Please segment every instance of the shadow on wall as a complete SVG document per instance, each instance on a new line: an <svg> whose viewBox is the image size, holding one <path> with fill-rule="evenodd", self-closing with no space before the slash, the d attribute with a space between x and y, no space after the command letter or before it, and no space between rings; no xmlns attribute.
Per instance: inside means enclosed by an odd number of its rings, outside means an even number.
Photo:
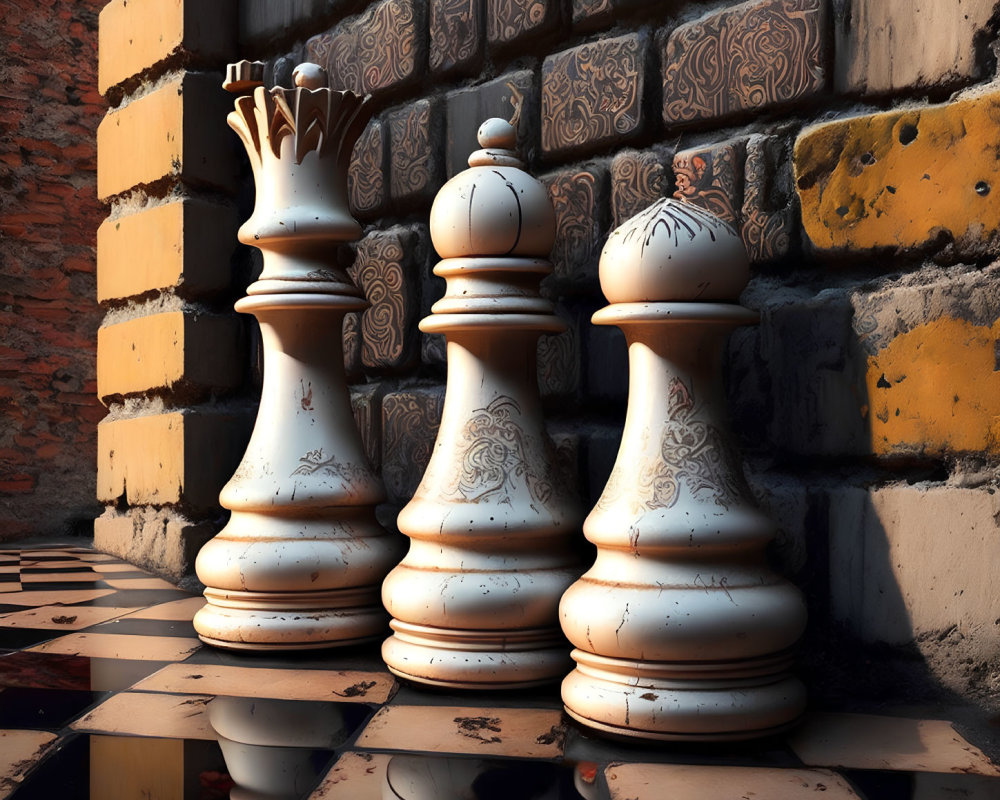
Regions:
<svg viewBox="0 0 1000 800"><path fill-rule="evenodd" d="M976 411L986 374L994 382L992 327L943 316L924 323L942 287L902 288L871 294L837 287L820 291L783 287L759 277L744 296L744 304L762 309L762 325L737 331L730 344L729 393L735 428L747 454L767 457L748 469L751 483L782 529L772 550L778 568L804 588L812 618L804 645L807 677L816 704L857 707L891 701L971 702L995 714L999 707L995 688L1000 660L1000 587L990 574L1000 555L1000 501L987 487L964 488L942 468L944 453L983 448L988 439L976 426L985 415Z"/></svg>

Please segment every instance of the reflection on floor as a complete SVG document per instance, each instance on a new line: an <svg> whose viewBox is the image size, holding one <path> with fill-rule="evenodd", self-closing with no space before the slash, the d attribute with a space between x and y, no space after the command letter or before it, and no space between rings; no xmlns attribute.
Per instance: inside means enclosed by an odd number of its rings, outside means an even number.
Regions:
<svg viewBox="0 0 1000 800"><path fill-rule="evenodd" d="M557 687L515 694L450 695L399 685L379 661L377 646L277 657L227 653L199 644L190 621L202 601L109 556L76 546L0 550L0 798L87 798L91 800L261 798L455 800L473 798L737 800L805 797L926 800L949 797L994 800L1000 796L1000 770L945 721L851 714L814 714L789 735L742 746L649 746L608 742L571 725L561 713Z"/></svg>

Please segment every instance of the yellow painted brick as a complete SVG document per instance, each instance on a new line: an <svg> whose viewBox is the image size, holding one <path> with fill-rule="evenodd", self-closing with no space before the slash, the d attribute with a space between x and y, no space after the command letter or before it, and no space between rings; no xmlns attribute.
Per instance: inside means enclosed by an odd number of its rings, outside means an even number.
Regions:
<svg viewBox="0 0 1000 800"><path fill-rule="evenodd" d="M235 415L194 410L120 419L107 419L98 425L97 498L105 502L116 502L123 497L129 505L147 504L154 505L183 503L201 509L217 508L219 491L234 472L248 440L249 420Z"/></svg>
<svg viewBox="0 0 1000 800"><path fill-rule="evenodd" d="M996 343L1000 336L1000 319L991 325L976 325L961 319L943 317L916 327L896 337L875 355L868 357L866 376L873 452L880 454L919 451L933 456L951 452L984 452L1000 455L1000 371L996 370Z"/></svg>
<svg viewBox="0 0 1000 800"><path fill-rule="evenodd" d="M113 87L173 56L183 54L189 64L193 57L199 62L224 62L234 56L236 25L234 0L116 0L112 0L101 11L99 22L99 91L103 94Z"/></svg>
<svg viewBox="0 0 1000 800"><path fill-rule="evenodd" d="M227 289L232 281L229 260L236 242L237 218L233 208L190 198L186 198L102 223L97 232L97 293L99 302L130 297L153 291L172 289L184 297L197 297Z"/></svg>
<svg viewBox="0 0 1000 800"><path fill-rule="evenodd" d="M886 112L823 124L803 131L796 142L794 158L797 188L801 201L803 224L811 242L820 250L833 250L916 247L928 243L944 233L972 249L1000 231L1000 162L996 159L997 128L1000 123L1000 91L993 90L971 98L920 109Z"/></svg>
<svg viewBox="0 0 1000 800"><path fill-rule="evenodd" d="M236 163L229 132L221 122L232 107L232 101L214 75L187 73L166 83L157 90L107 114L98 128L98 196L104 200L140 185L152 183L168 177L229 190L235 185Z"/></svg>
<svg viewBox="0 0 1000 800"><path fill-rule="evenodd" d="M190 389L201 390L234 388L239 385L242 369L240 341L241 322L234 316L196 315L182 311L171 311L140 317L100 328L98 332L97 353L97 395L106 402L108 398L160 389L168 389L179 383Z"/></svg>

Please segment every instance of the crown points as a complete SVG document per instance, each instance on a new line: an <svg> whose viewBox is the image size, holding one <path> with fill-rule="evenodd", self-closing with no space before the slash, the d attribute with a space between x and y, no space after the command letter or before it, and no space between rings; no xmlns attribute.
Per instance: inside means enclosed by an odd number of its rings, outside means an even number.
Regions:
<svg viewBox="0 0 1000 800"><path fill-rule="evenodd" d="M313 63L306 62L297 66L293 71L292 76L294 84L297 87L313 90L325 88L329 87L328 75L327 71L322 67Z"/></svg>
<svg viewBox="0 0 1000 800"><path fill-rule="evenodd" d="M264 62L243 60L238 62L228 64L225 79L222 85L224 89L235 94L244 94L251 93L256 87L264 85L264 70L265 66Z"/></svg>

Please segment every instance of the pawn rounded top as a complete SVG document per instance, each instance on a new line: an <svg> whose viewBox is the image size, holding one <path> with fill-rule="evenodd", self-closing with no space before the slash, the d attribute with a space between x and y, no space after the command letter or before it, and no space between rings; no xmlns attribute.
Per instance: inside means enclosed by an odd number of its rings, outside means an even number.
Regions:
<svg viewBox="0 0 1000 800"><path fill-rule="evenodd" d="M442 258L493 256L544 258L548 256L555 239L555 216L546 188L526 171L516 149L516 129L510 122L492 117L480 126L477 137L481 149L474 151L468 161L470 168L457 174L440 189L433 203L430 216L430 232L435 249Z"/></svg>
<svg viewBox="0 0 1000 800"><path fill-rule="evenodd" d="M329 84L327 70L315 63L305 62L294 68L292 75L293 83L297 87L313 90L327 88Z"/></svg>
<svg viewBox="0 0 1000 800"><path fill-rule="evenodd" d="M628 220L610 234L601 254L599 272L602 291L610 303L670 302L736 302L749 280L749 259L741 237L728 222L695 205L663 197Z"/></svg>
<svg viewBox="0 0 1000 800"><path fill-rule="evenodd" d="M516 130L510 122L499 118L490 118L481 125L477 133L477 140L481 148L488 149L502 149L514 151L516 145Z"/></svg>

